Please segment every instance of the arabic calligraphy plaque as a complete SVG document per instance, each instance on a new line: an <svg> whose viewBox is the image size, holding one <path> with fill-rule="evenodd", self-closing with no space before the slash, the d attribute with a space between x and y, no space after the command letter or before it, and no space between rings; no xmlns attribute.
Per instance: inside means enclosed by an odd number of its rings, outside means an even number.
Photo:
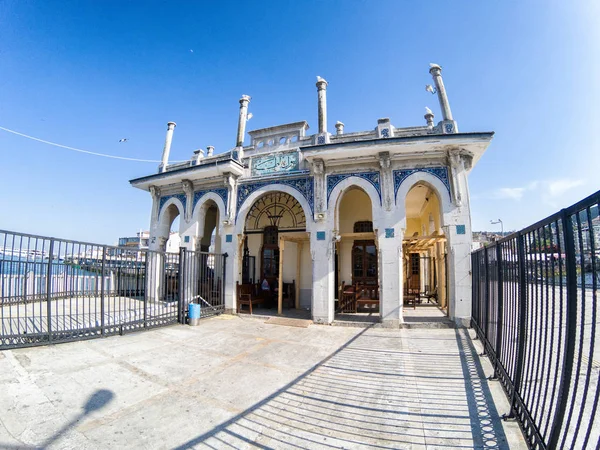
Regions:
<svg viewBox="0 0 600 450"><path fill-rule="evenodd" d="M273 174L290 172L299 170L299 162L298 155L295 151L288 153L280 153L256 157L252 159L251 174L253 176L261 176Z"/></svg>

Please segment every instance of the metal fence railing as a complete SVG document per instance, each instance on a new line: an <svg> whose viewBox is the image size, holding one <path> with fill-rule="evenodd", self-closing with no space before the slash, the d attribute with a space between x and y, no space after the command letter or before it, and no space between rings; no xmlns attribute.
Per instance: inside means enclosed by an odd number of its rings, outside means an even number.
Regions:
<svg viewBox="0 0 600 450"><path fill-rule="evenodd" d="M495 368L495 375L501 382L511 402L509 417L516 417L531 449L569 449L600 448L600 419L597 415L600 392L599 374L600 368L600 328L598 324L598 287L600 283L600 241L599 192L535 224L472 253L473 295L472 324Z"/></svg>
<svg viewBox="0 0 600 450"><path fill-rule="evenodd" d="M211 308L201 308L204 317L224 310L223 275L225 271L225 256L220 254L187 252L183 249L176 254L129 247L117 247L16 233L0 230L0 349L47 344L113 335L177 323L186 323L188 303L200 300L190 295L199 295L206 286L211 286L209 300Z"/></svg>

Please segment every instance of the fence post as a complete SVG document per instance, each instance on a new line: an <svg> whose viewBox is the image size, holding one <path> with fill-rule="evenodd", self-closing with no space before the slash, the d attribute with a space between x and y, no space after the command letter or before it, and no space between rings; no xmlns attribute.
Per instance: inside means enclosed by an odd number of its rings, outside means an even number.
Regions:
<svg viewBox="0 0 600 450"><path fill-rule="evenodd" d="M225 284L226 276L226 261L229 253L225 253L221 256L223 257L223 269L222 274L223 274L222 278L221 297L221 303L224 309L225 307L225 294L226 282Z"/></svg>
<svg viewBox="0 0 600 450"><path fill-rule="evenodd" d="M100 298L101 302L100 308L101 314L101 335L104 336L105 334L105 306L104 302L105 298L105 293L104 278L106 258L106 247L103 247L102 253L101 274L100 278L101 282L100 284L101 286Z"/></svg>
<svg viewBox="0 0 600 450"><path fill-rule="evenodd" d="M511 400L509 413L503 416L504 419L515 417L515 406L517 393L520 389L522 376L524 367L524 359L526 335L527 309L527 299L528 301L526 278L525 255L524 235L519 231L517 235L518 263L518 271L519 275L518 280L519 304L519 324L517 340L518 345L515 373L515 379L513 385L513 391Z"/></svg>
<svg viewBox="0 0 600 450"><path fill-rule="evenodd" d="M495 356L494 372L492 379L498 379L498 368L502 347L503 309L503 284L502 261L502 251L500 243L496 242L496 254L497 276L497 301L498 303L496 343Z"/></svg>
<svg viewBox="0 0 600 450"><path fill-rule="evenodd" d="M144 255L144 280L143 301L143 305L144 309L143 313L143 317L144 323L143 321L144 328L147 328L147 311L148 299L149 281L148 277L149 273L148 262L148 256L149 252L145 250Z"/></svg>
<svg viewBox="0 0 600 450"><path fill-rule="evenodd" d="M184 298L186 277L185 276L185 264L186 250L184 247L180 247L179 256L179 272L178 295L178 322L184 325Z"/></svg>
<svg viewBox="0 0 600 450"><path fill-rule="evenodd" d="M483 352L481 356L487 356L487 346L489 343L489 335L488 337L489 323L490 295L489 294L490 289L489 268L489 263L488 248L486 245L484 248L484 260L485 282L485 287L484 300L483 304L485 305L484 322L482 329L482 333L485 339L482 343L483 345Z"/></svg>
<svg viewBox="0 0 600 450"><path fill-rule="evenodd" d="M557 396L557 405L549 434L548 449L554 449L558 448L558 443L568 403L573 371L573 365L575 356L577 317L577 264L576 260L574 234L572 222L566 209L561 210L561 217L563 225L563 235L565 246L566 284L566 334L565 351L563 359L561 382L559 388Z"/></svg>
<svg viewBox="0 0 600 450"><path fill-rule="evenodd" d="M52 274L52 264L53 258L54 240L52 239L50 240L49 249L48 262L46 284L46 291L47 313L48 343L52 342L52 336L51 313L51 296L52 284L51 280Z"/></svg>

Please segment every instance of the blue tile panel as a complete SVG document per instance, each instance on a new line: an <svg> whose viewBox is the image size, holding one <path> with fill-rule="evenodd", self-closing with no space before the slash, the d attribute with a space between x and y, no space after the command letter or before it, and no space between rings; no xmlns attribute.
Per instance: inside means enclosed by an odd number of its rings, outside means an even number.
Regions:
<svg viewBox="0 0 600 450"><path fill-rule="evenodd" d="M464 225L456 225L456 233L459 234L466 234L466 226Z"/></svg>
<svg viewBox="0 0 600 450"><path fill-rule="evenodd" d="M184 242L187 243L191 242L190 241L190 236L185 236L184 238Z"/></svg>
<svg viewBox="0 0 600 450"><path fill-rule="evenodd" d="M232 234L226 234L226 241L227 243L231 243L232 241Z"/></svg>
<svg viewBox="0 0 600 450"><path fill-rule="evenodd" d="M168 200L172 198L176 198L180 200L183 205L183 214L185 214L186 208L186 195L184 194L174 194L172 195L163 196L160 198L159 205L159 215L162 210L163 207Z"/></svg>
<svg viewBox="0 0 600 450"><path fill-rule="evenodd" d="M323 231L317 231L317 240L322 241L324 241L326 238L326 233Z"/></svg>
<svg viewBox="0 0 600 450"><path fill-rule="evenodd" d="M424 172L433 175L442 181L450 194L450 187L447 167L429 167L425 168L406 169L398 170L393 170L394 180L394 195L396 196L399 188L403 181L408 177L414 173L420 172Z"/></svg>
<svg viewBox="0 0 600 450"><path fill-rule="evenodd" d="M305 178L286 179L288 178L278 179L273 179L257 182L246 183L238 185L237 205L236 215L238 213L245 200L255 191L264 187L278 184L292 187L302 195L310 206L311 212L314 212L314 182L313 177L303 177Z"/></svg>
<svg viewBox="0 0 600 450"><path fill-rule="evenodd" d="M228 192L227 188L210 188L194 192L193 202L192 209L193 211L201 197L207 193L212 192L216 194L222 198L226 209L228 205L227 204Z"/></svg>
<svg viewBox="0 0 600 450"><path fill-rule="evenodd" d="M394 228L386 228L385 231L385 238L393 238L395 237Z"/></svg>
<svg viewBox="0 0 600 450"><path fill-rule="evenodd" d="M381 205L381 193L380 172L356 172L354 173L347 173L339 174L327 175L327 203L329 204L330 196L334 188L342 181L350 177L357 177L365 179L373 185L378 193L380 202Z"/></svg>

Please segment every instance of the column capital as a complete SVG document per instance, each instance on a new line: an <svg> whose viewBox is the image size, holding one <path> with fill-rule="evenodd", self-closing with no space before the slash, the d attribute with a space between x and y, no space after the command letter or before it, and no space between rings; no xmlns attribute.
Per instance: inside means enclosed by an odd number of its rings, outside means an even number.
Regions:
<svg viewBox="0 0 600 450"><path fill-rule="evenodd" d="M325 90L328 85L328 82L323 78L319 76L317 76L317 79L316 86L318 90Z"/></svg>

